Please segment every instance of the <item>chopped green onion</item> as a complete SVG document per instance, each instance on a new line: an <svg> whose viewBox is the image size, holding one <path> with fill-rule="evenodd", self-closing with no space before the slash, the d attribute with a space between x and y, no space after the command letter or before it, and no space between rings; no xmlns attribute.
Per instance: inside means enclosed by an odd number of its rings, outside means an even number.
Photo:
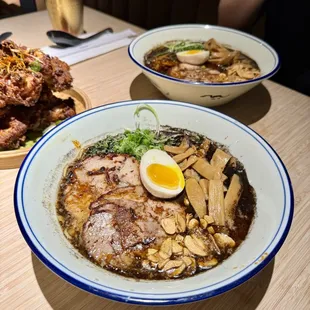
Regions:
<svg viewBox="0 0 310 310"><path fill-rule="evenodd" d="M185 41L173 41L175 42L170 42L164 46L170 49L168 50L172 53L176 53L189 50L203 50L205 49L203 43L199 42Z"/></svg>
<svg viewBox="0 0 310 310"><path fill-rule="evenodd" d="M37 61L35 61L33 62L29 65L32 71L39 72L40 72L41 68L41 64Z"/></svg>
<svg viewBox="0 0 310 310"><path fill-rule="evenodd" d="M124 154L128 154L133 156L140 160L145 152L151 149L163 149L166 139L158 138L155 132L148 129L143 129L138 128L133 131L127 130L123 133L119 134L115 136L108 136L88 148L85 153L86 156L90 156L104 154L113 153Z"/></svg>

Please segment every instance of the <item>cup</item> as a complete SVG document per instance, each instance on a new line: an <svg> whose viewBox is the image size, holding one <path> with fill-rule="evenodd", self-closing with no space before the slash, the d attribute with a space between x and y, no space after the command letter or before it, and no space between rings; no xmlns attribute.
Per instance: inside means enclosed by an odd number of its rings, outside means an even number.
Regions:
<svg viewBox="0 0 310 310"><path fill-rule="evenodd" d="M65 31L71 34L76 35L83 33L83 0L46 0L46 5L51 22L54 30L58 30Z"/></svg>

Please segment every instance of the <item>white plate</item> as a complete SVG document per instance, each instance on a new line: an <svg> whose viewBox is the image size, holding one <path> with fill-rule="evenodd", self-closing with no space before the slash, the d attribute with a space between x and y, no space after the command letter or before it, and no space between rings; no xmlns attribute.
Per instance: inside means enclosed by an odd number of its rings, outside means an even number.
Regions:
<svg viewBox="0 0 310 310"><path fill-rule="evenodd" d="M84 112L62 123L43 136L31 150L22 164L16 182L14 198L16 216L23 236L34 253L43 263L62 278L82 289L97 295L123 302L152 305L166 305L192 302L211 297L227 291L246 281L262 269L275 255L283 243L289 231L293 214L293 192L288 174L280 158L266 141L251 129L231 118L213 110L185 103L161 100L127 101L95 108ZM71 140L77 140L83 145L90 140L108 133L120 131L124 128L134 128L133 113L139 103L147 103L156 109L162 124L186 128L206 135L212 139L228 146L232 154L244 164L250 182L257 192L257 214L248 236L237 251L220 265L211 270L183 280L151 281L128 279L95 266L76 251L65 238L56 218L55 205L59 182L64 168L78 153ZM150 113L145 112L142 119L147 123L155 124Z"/></svg>

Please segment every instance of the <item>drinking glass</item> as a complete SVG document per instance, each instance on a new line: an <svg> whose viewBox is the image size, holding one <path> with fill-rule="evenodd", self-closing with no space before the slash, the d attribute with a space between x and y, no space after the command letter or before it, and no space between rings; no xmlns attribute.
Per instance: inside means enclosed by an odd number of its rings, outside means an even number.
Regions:
<svg viewBox="0 0 310 310"><path fill-rule="evenodd" d="M50 19L54 30L58 30L65 31L74 35L77 35L83 33L83 0L45 0Z"/></svg>

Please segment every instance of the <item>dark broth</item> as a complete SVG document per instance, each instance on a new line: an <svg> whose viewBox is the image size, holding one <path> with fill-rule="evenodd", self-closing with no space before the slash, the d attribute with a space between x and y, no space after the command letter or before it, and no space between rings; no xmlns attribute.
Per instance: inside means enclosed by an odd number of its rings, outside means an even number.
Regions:
<svg viewBox="0 0 310 310"><path fill-rule="evenodd" d="M249 183L246 172L242 163L237 160L233 165L228 163L223 173L228 177L223 184L228 188L233 175L236 174L242 179L243 189L239 202L235 210L235 224L233 230L227 227L213 225L215 232L221 232L227 234L235 241L236 245L233 249L213 255L220 263L236 251L247 235L255 216L256 204L256 197L254 189ZM57 212L60 224L64 231L65 235L75 248L84 256L96 264L98 263L89 256L81 240L81 230L87 217L79 225L73 226L70 213L66 209L65 200L67 187L76 182L75 170L80 166L82 161L93 156L92 148L102 144L103 140L85 149L80 158L73 162L68 168L60 184L57 207ZM164 273L156 269L144 270L142 267L142 261L146 256L147 249L152 246L152 242L148 245L142 245L142 249L136 252L135 260L131 268L125 270L109 265L104 266L104 268L111 271L128 277L140 279L153 279L151 280L170 279ZM185 136L192 145L199 146L207 137L194 132L182 129L162 126L161 134L169 138L169 144L175 146L179 145ZM212 141L206 156L209 162L218 147L228 153L227 147ZM184 206L184 198L185 194L184 190L180 195L169 201L174 201L181 205L189 213L195 213L192 207ZM188 277L206 270L198 267L195 271L187 272L183 273L179 278ZM106 152L102 149L99 149L95 156L105 156ZM89 190L87 187L79 186L81 193ZM207 230L203 230L204 233L208 234ZM91 200L86 203L91 203Z"/></svg>
<svg viewBox="0 0 310 310"><path fill-rule="evenodd" d="M193 42L189 40L169 41L153 48L144 55L144 64L151 69L160 73L179 79L198 82L217 83L240 82L253 79L260 76L260 69L256 62L251 58L240 51L231 48L217 42L213 38L208 41ZM202 63L198 65L193 65L190 60L186 61L178 58L179 52L186 52L188 51L194 52L197 51L207 51L210 53L208 58Z"/></svg>

